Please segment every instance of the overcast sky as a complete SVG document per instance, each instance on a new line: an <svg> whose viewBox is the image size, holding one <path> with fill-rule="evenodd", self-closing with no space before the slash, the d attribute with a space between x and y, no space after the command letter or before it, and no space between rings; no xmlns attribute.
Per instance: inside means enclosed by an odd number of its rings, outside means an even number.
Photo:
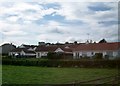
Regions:
<svg viewBox="0 0 120 86"><path fill-rule="evenodd" d="M0 39L0 44L8 42L11 42L17 45L24 44L36 44L41 41L54 43L59 42L63 43L67 41L70 42L76 41L80 42L84 42L88 39L90 39L94 41L98 41L104 38L109 42L114 42L118 41L118 23L117 25L118 19L118 3L116 2L3 2L1 3L0 4L0 35L1 41Z"/></svg>

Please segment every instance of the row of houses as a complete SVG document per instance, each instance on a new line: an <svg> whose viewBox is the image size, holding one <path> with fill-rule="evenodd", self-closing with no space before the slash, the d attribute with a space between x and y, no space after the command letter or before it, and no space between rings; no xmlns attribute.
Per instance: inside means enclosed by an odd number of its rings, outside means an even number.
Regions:
<svg viewBox="0 0 120 86"><path fill-rule="evenodd" d="M72 48L71 48L67 46L66 47L63 45L48 45L50 46L46 45L38 46L30 47L32 46L26 47L26 45L23 45L19 47L10 51L9 54L9 55L14 57L15 56L19 56L34 57L39 58L47 56L49 52L54 53L52 52L58 53L71 54L72 56L73 52L72 54ZM75 44L74 46L76 46Z"/></svg>
<svg viewBox="0 0 120 86"><path fill-rule="evenodd" d="M81 56L85 56L92 57L97 53L102 53L103 57L105 58L106 55L107 57L108 55L109 59L114 59L115 57L119 57L120 55L120 42L115 42L113 43L97 43L93 44L95 43L91 44L84 44L77 47L73 52L73 57L76 58L80 58Z"/></svg>
<svg viewBox="0 0 120 86"><path fill-rule="evenodd" d="M120 55L120 42L113 42L111 43L98 43L80 44L64 45L41 45L37 46L33 45L23 45L10 51L9 54L9 55L14 57L19 56L33 57L40 58L47 56L49 52L60 53L62 53L66 55L66 54L73 58L73 59L77 59L81 58L88 57L92 58L96 53L100 53L104 56L102 57L109 56L110 59L114 59L115 57L119 57ZM67 58L69 58L68 56Z"/></svg>

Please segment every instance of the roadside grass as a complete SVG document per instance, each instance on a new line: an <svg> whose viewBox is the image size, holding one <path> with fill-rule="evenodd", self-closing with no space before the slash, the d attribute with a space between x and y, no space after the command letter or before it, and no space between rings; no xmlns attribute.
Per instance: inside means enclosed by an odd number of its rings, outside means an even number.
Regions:
<svg viewBox="0 0 120 86"><path fill-rule="evenodd" d="M2 83L5 84L71 84L69 83L84 81L98 78L103 77L111 76L117 74L117 69L97 68L62 68L46 67L39 67L27 66L29 67L25 66L15 66L7 65L3 65L2 68Z"/></svg>

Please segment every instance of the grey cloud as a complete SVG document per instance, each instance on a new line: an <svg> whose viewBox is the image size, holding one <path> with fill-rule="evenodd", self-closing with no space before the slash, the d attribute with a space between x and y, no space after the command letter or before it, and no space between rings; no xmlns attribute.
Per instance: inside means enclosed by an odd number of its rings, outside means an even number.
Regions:
<svg viewBox="0 0 120 86"><path fill-rule="evenodd" d="M57 28L54 29L49 32L54 33L63 34L65 33Z"/></svg>

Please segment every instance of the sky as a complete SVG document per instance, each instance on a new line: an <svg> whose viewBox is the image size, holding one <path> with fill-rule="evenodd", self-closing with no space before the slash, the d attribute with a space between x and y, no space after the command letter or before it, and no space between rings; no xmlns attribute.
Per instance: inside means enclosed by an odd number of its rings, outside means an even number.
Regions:
<svg viewBox="0 0 120 86"><path fill-rule="evenodd" d="M68 42L72 42L76 41L81 42L86 42L86 40L90 39L97 42L104 38L105 39L109 42L117 42L118 40L118 3L116 2L65 2L56 2L52 1L46 2L36 2L38 1L30 2L11 2L5 1L0 3L0 35L1 41L0 39L0 44L7 43L12 43L17 45L26 44L38 44L38 42L46 42L55 43L59 42L61 43Z"/></svg>

